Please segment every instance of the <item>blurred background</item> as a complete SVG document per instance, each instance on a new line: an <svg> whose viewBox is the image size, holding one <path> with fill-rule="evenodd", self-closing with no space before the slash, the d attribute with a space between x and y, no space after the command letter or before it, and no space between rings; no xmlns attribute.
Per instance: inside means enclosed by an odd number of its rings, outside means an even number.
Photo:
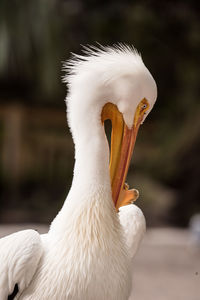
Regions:
<svg viewBox="0 0 200 300"><path fill-rule="evenodd" d="M158 88L158 100L151 114L140 130L128 178L130 186L139 189L141 196L137 203L144 210L148 226L188 226L191 216L200 211L200 180L200 83L200 25L199 16L200 8L199 1L160 1L148 0L125 1L53 0L37 0L31 1L15 0L9 1L1 0L0 5L0 149L1 153L0 172L0 223L17 223L30 222L49 223L60 208L71 184L74 160L74 150L72 140L67 126L64 100L67 90L60 78L65 74L62 70L62 62L69 58L71 52L81 53L81 44L95 44L96 41L104 45L111 45L118 42L133 44L142 54L143 60L156 80Z"/></svg>
<svg viewBox="0 0 200 300"><path fill-rule="evenodd" d="M0 0L0 196L0 237L23 228L34 228L46 233L49 224L63 204L71 184L74 161L74 145L67 125L64 100L67 90L61 79L64 74L62 67L63 62L70 57L70 52L81 53L81 45L100 43L104 45L110 45L120 42L132 44L142 53L143 60L157 82L158 90L158 100L152 112L140 129L128 177L129 186L140 190L140 197L137 202L144 212L147 221L148 231L134 264L134 300L154 299L171 300L198 300L200 292L200 204L200 83L200 5L198 0L183 1L129 0L94 0Z"/></svg>

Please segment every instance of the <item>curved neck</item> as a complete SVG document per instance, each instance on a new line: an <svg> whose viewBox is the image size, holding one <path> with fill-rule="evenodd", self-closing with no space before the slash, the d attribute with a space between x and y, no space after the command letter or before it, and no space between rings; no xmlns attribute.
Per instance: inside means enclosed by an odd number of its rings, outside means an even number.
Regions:
<svg viewBox="0 0 200 300"><path fill-rule="evenodd" d="M91 186L95 187L110 185L109 162L109 145L105 134L104 127L101 122L101 117L102 105L104 105L103 101L97 93L96 89L94 88L95 93L89 92L87 94L87 98L85 95L84 101L80 101L83 96L79 89L78 91L72 93L68 105L68 120L70 125L75 146L75 161L73 181L71 190L78 186L84 188L91 188Z"/></svg>
<svg viewBox="0 0 200 300"><path fill-rule="evenodd" d="M75 186L84 187L84 188L92 186L102 186L110 184L109 165L109 148L103 127L102 125L94 127L88 126L84 133L84 137L77 139L75 146L75 161L74 174L72 188Z"/></svg>
<svg viewBox="0 0 200 300"><path fill-rule="evenodd" d="M81 125L83 135L78 138L74 136L75 144L75 164L72 185L66 200L61 210L51 225L50 233L54 232L58 235L58 232L62 233L64 229L68 230L70 226L76 223L75 220L84 215L87 217L87 210L89 214L93 206L96 212L109 211L104 217L114 216L110 178L109 169L109 147L104 130L103 126L100 124L92 127L85 124L85 129Z"/></svg>

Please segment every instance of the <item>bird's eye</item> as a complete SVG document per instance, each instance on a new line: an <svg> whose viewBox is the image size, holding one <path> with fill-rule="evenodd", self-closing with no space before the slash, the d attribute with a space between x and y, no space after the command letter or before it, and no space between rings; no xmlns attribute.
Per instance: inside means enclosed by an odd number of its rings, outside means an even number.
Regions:
<svg viewBox="0 0 200 300"><path fill-rule="evenodd" d="M142 110L146 109L147 108L147 104L143 104L142 106Z"/></svg>

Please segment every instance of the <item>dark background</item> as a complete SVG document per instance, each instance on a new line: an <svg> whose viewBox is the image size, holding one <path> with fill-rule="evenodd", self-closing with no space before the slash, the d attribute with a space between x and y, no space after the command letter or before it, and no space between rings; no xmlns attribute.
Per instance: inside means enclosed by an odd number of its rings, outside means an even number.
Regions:
<svg viewBox="0 0 200 300"><path fill-rule="evenodd" d="M131 1L31 0L15 0L9 1L1 0L0 5L0 156L0 222L50 222L60 208L66 196L71 183L73 168L73 145L65 119L65 106L66 86L60 81L63 75L62 62L70 57L70 52L80 53L82 44L94 44L98 42L104 45L111 45L118 42L133 44L142 54L143 60L156 80L158 88L158 99L154 109L140 130L128 178L129 184L140 190L141 196L137 203L143 209L149 226L170 225L187 226L192 215L200 211L200 154L200 87L199 83L200 73L200 9L199 1Z"/></svg>

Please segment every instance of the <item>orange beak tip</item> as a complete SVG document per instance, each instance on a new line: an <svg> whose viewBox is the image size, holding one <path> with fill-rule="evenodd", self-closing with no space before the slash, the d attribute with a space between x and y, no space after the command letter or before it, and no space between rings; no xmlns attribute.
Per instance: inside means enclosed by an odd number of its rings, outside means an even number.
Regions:
<svg viewBox="0 0 200 300"><path fill-rule="evenodd" d="M138 199L139 195L139 191L135 189L125 190L127 189L122 189L122 191L121 191L117 205L117 210L120 207L127 205L133 204L133 202L134 202Z"/></svg>
<svg viewBox="0 0 200 300"><path fill-rule="evenodd" d="M134 197L134 201L136 201L139 197L139 191L137 189L133 189L131 190L132 192Z"/></svg>

